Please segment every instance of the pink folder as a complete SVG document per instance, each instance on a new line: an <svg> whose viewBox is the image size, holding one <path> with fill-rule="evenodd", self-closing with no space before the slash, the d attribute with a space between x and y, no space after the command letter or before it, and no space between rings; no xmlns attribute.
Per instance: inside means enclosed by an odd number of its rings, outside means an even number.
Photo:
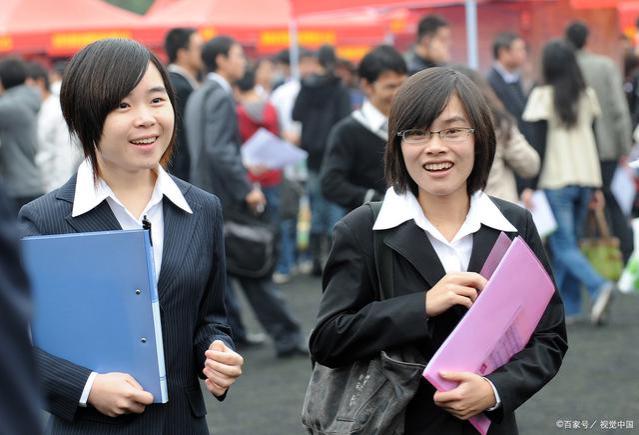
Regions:
<svg viewBox="0 0 639 435"><path fill-rule="evenodd" d="M468 371L483 375L488 375L509 361L511 357L523 349L528 342L555 290L551 279L540 262L521 237L515 237L492 274L491 257L499 256L508 242L500 236L482 270L482 274L491 275L486 286L467 313L433 356L422 374L438 391L447 391L456 387L457 383L445 380L438 375L442 371ZM491 422L485 415L479 415L469 420L482 435L486 434Z"/></svg>

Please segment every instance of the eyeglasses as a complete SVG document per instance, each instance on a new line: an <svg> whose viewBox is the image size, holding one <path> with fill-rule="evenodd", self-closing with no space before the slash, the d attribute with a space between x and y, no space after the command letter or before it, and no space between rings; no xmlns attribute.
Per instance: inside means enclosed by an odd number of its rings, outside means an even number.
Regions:
<svg viewBox="0 0 639 435"><path fill-rule="evenodd" d="M433 135L437 134L443 142L450 143L459 143L465 141L468 136L474 133L475 129L471 128L461 128L457 127L455 128L451 128L438 131L431 131L423 129L410 129L401 131L397 133L397 136L401 137L404 143L411 145L419 145L424 144L430 140Z"/></svg>

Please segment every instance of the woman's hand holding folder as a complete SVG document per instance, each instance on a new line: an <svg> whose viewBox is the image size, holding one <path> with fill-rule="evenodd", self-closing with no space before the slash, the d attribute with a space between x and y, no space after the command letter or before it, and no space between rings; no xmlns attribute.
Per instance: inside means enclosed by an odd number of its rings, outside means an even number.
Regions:
<svg viewBox="0 0 639 435"><path fill-rule="evenodd" d="M143 390L142 386L130 375L123 373L114 372L105 374L98 374L95 379L88 398L88 403L95 407L98 411L110 417L116 417L124 414L133 413L140 413L144 412L146 406L152 404L154 399L152 394Z"/></svg>
<svg viewBox="0 0 639 435"><path fill-rule="evenodd" d="M452 381L459 382L458 386L452 390L443 392L439 391L434 394L434 403L459 419L463 420L467 420L494 406L496 402L494 392L488 380L479 375L469 372L441 372L440 375L445 379Z"/></svg>
<svg viewBox="0 0 639 435"><path fill-rule="evenodd" d="M448 273L431 289L426 294L426 312L429 317L433 317L439 315L455 305L462 305L469 309L476 299L479 293L484 287L487 281L484 277L477 273L471 272L461 272L457 273Z"/></svg>

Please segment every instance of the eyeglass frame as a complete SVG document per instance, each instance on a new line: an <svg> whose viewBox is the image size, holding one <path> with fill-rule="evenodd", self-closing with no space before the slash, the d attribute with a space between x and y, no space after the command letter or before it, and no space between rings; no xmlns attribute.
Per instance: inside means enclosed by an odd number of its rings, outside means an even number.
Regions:
<svg viewBox="0 0 639 435"><path fill-rule="evenodd" d="M441 141L449 143L458 143L463 141L460 138L459 142L455 141L451 141L446 139L441 134L450 130L462 130L466 133L462 139L466 139L469 135L474 134L475 130L474 128L466 127L449 127L451 128L444 129L437 131L433 131L425 129L410 129L404 130L397 132L397 136L401 138L404 143L411 145L416 144L414 145L425 143L431 140L434 135L438 135ZM413 142L407 142L405 136L406 133L412 131L418 131L428 135L428 138L423 141Z"/></svg>

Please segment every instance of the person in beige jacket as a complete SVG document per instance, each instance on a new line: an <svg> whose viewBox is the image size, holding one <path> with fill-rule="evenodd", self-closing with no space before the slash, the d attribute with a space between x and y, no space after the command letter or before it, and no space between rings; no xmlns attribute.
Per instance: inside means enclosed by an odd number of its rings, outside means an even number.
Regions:
<svg viewBox="0 0 639 435"><path fill-rule="evenodd" d="M464 66L454 66L453 68L467 76L477 85L486 99L491 110L491 115L495 129L497 143L495 156L484 192L490 195L512 202L519 202L515 175L525 179L534 177L538 174L540 167L540 159L538 153L527 141L519 130L515 120L507 111L486 80L476 71Z"/></svg>

